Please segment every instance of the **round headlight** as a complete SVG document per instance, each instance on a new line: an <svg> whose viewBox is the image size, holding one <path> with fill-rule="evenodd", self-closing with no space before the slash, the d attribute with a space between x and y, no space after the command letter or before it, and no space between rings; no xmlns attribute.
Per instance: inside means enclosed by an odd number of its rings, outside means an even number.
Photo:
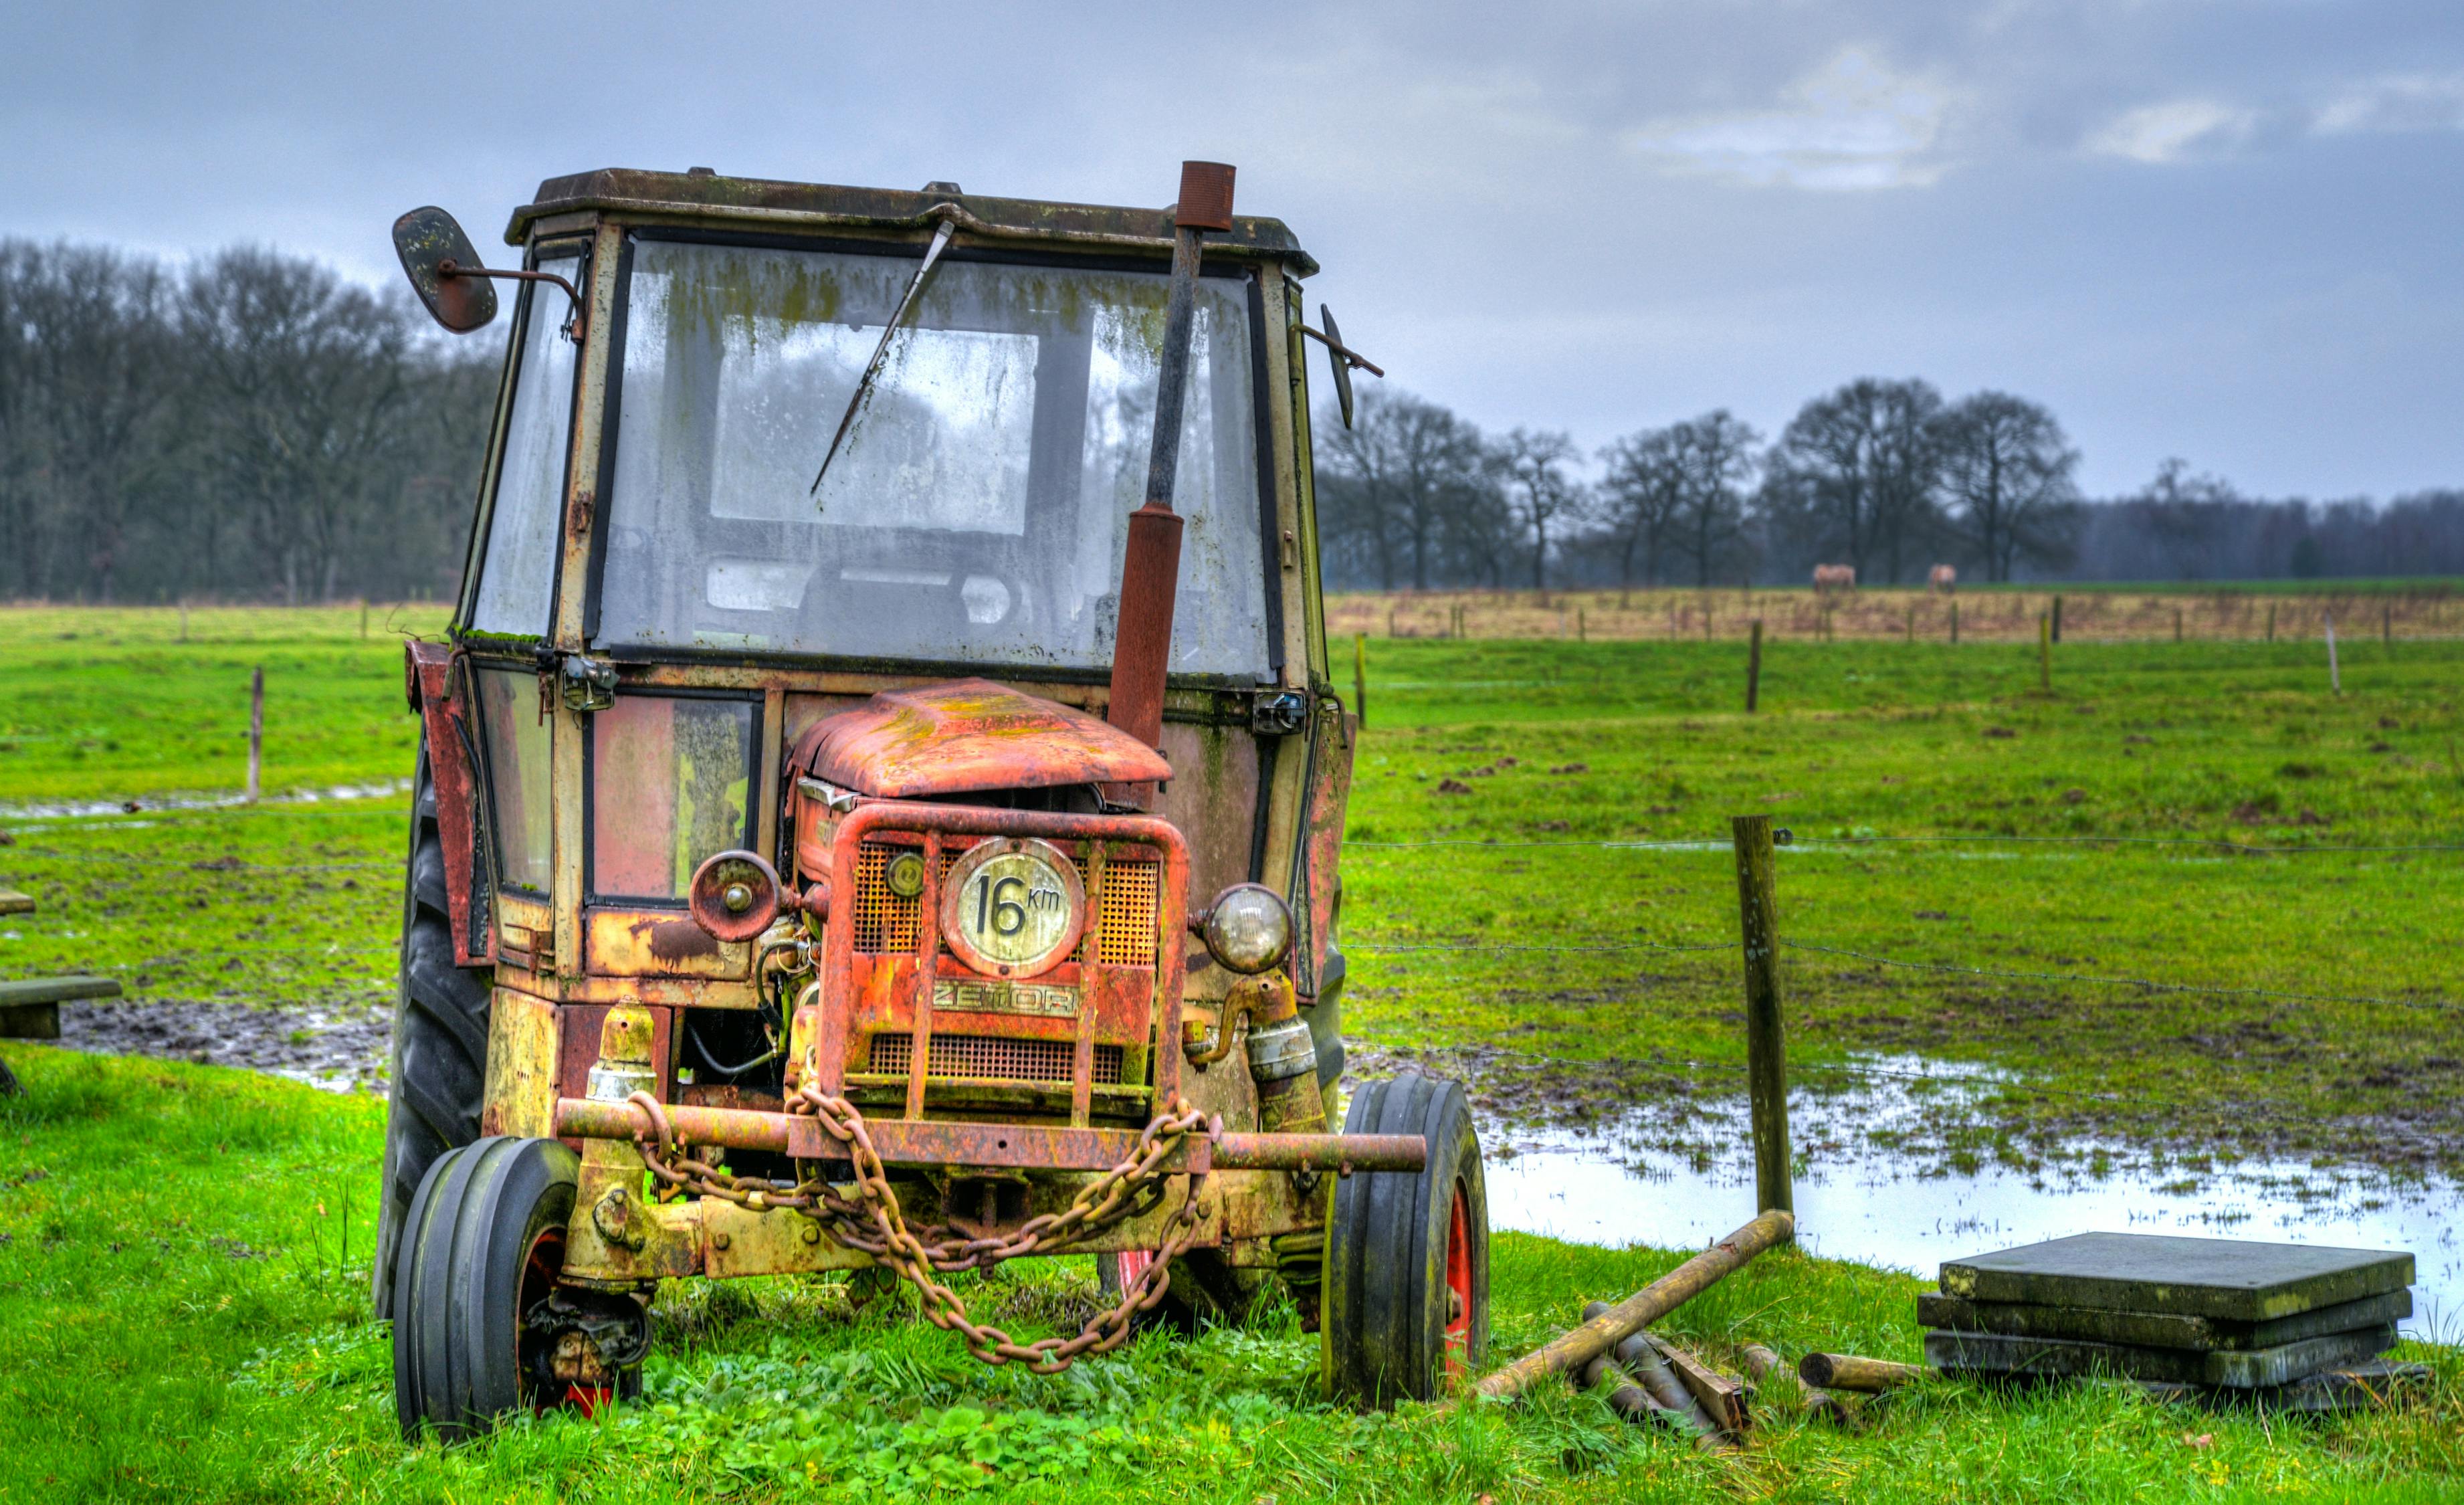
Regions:
<svg viewBox="0 0 2464 1505"><path fill-rule="evenodd" d="M964 963L988 977L1022 978L1037 975L1066 960L1080 939L1086 919L1086 893L1074 865L1060 850L1042 840L995 838L977 843L954 862L942 881L939 915L942 937Z"/></svg>
<svg viewBox="0 0 2464 1505"><path fill-rule="evenodd" d="M1203 918L1201 934L1206 949L1216 962L1233 971L1247 974L1262 973L1282 962L1291 947L1293 929L1290 911L1280 896L1260 883L1242 883L1223 890Z"/></svg>

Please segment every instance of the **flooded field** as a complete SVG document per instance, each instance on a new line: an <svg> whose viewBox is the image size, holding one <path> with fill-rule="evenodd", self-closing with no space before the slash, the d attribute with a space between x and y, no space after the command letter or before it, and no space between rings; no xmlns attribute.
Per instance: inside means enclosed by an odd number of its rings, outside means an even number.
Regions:
<svg viewBox="0 0 2464 1505"><path fill-rule="evenodd" d="M1943 1084L1921 1058L1893 1057L1865 1062L1879 1073L1854 1094L1793 1092L1790 1114L1797 1153L1794 1196L1800 1241L1810 1252L1931 1274L1942 1260L2086 1231L2126 1231L2407 1250L2416 1255L2416 1315L2405 1329L2421 1339L2453 1341L2464 1305L2464 1250L2455 1232L2462 1188L2442 1179L2397 1181L2368 1170L2326 1169L2283 1160L2159 1164L2118 1149L2103 1173L2069 1164L2038 1171L1990 1162L1966 1174L1873 1146L1866 1131L1914 1123L1962 1087ZM1701 1138L1672 1148L1662 1126L1634 1118L1595 1129L1485 1127L1492 1226L1589 1244L1701 1247L1736 1228L1754 1213L1752 1148L1743 1097L1692 1104Z"/></svg>

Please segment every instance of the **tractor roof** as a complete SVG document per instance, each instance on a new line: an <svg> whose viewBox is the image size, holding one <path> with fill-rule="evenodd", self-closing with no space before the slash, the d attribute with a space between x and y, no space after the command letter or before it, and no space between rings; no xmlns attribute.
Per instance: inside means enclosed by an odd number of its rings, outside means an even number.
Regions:
<svg viewBox="0 0 2464 1505"><path fill-rule="evenodd" d="M534 202L516 210L505 232L508 245L522 245L535 222L551 216L607 210L702 223L736 222L747 229L921 229L934 223L936 205L955 205L961 213L957 228L979 239L1169 256L1175 233L1171 210L1082 205L963 194L938 183L921 190L869 188L731 177L699 170L684 173L607 168L545 180ZM1236 215L1230 232L1207 238L1208 255L1285 262L1297 276L1309 276L1319 268L1281 220Z"/></svg>

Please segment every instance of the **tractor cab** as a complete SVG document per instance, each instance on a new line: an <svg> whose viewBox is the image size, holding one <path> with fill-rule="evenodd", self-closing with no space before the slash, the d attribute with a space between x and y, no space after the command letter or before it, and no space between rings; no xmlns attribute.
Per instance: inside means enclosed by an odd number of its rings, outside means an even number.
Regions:
<svg viewBox="0 0 2464 1505"><path fill-rule="evenodd" d="M506 365L451 635L410 647L407 689L423 723L377 1299L395 1319L403 1424L466 1430L517 1405L598 1404L638 1372L650 1293L666 1278L884 1268L917 1284L932 1317L985 1357L1056 1368L1157 1317L1231 1317L1278 1275L1327 1331L1329 1385L1372 1401L1425 1392L1480 1353L1486 1268L1477 1147L1457 1089L1408 1078L1354 1095L1346 1132L1331 1132L1325 1103L1342 1071L1338 850L1355 728L1330 686L1318 581L1303 339L1325 343L1345 398L1358 357L1304 320L1299 280L1317 269L1282 223L1232 214L1231 168L1190 163L1174 209L1134 210L683 174L611 170L549 180L506 228L520 268L489 269L450 214L419 209L394 226L406 274L447 329L508 328ZM948 1273L1056 1251L1093 1255L1114 1300L1082 1334L1023 1344L969 1319ZM1416 1307L1362 1299L1365 1273L1402 1258L1433 1271ZM503 1353L453 1348L501 1328Z"/></svg>

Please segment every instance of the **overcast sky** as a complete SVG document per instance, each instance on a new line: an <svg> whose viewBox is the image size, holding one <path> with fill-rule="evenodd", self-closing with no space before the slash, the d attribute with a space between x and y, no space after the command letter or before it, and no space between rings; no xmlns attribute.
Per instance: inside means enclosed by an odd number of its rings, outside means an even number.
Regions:
<svg viewBox="0 0 2464 1505"><path fill-rule="evenodd" d="M2092 494L2133 491L2173 454L2254 492L2331 497L2464 483L2464 7L2452 0L2202 0L1343 6L585 5L121 4L11 5L0 26L0 234L102 239L179 255L247 239L322 256L369 280L397 277L385 232L403 208L442 203L488 248L541 178L600 166L710 166L733 174L901 188L950 178L972 191L1138 205L1169 201L1184 156L1236 163L1240 209L1285 218L1327 267L1311 287L1394 381L1488 425L1569 428L1584 445L1722 406L1774 432L1804 399L1858 375L1924 376L1952 395L1990 386L2046 402L2069 427Z"/></svg>

